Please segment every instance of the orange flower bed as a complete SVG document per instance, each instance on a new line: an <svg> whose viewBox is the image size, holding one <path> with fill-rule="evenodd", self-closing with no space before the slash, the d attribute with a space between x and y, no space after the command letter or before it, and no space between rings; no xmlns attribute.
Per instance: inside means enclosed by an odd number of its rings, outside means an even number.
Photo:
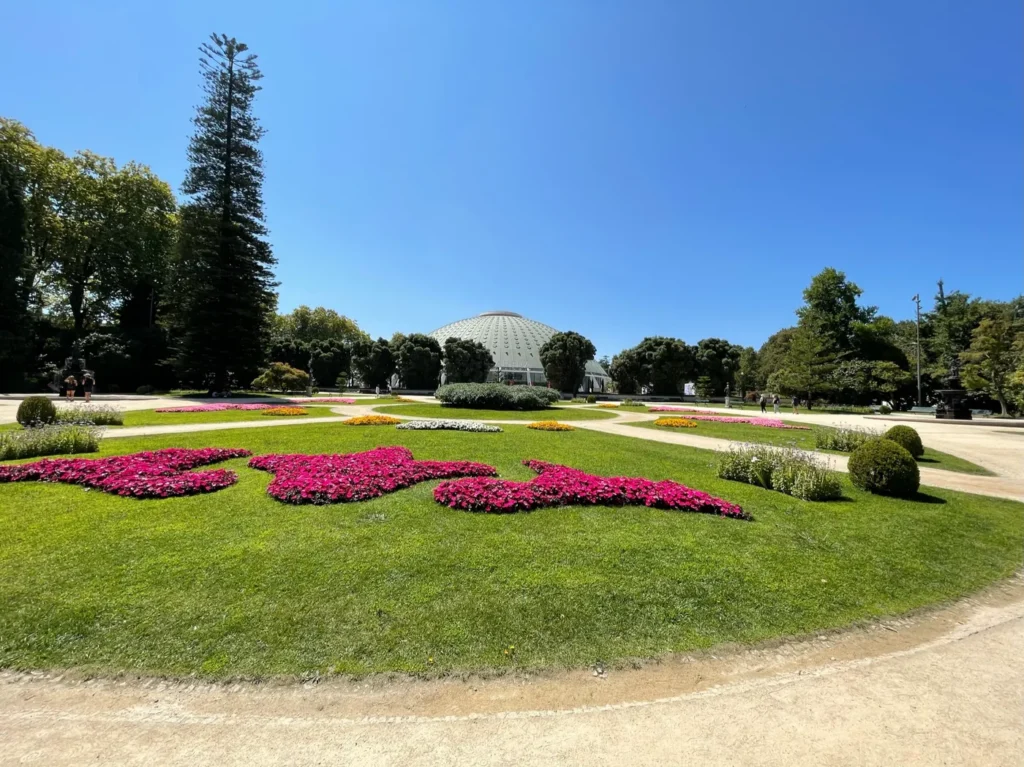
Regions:
<svg viewBox="0 0 1024 767"><path fill-rule="evenodd" d="M575 427L555 421L541 421L539 422L534 422L527 425L527 428L531 429L549 431L573 431Z"/></svg>
<svg viewBox="0 0 1024 767"><path fill-rule="evenodd" d="M683 418L666 418L658 418L655 422L655 426L661 426L679 428L696 428L697 424L695 421Z"/></svg>
<svg viewBox="0 0 1024 767"><path fill-rule="evenodd" d="M603 403L598 405L599 408L613 409L618 407L618 404L610 403Z"/></svg>
<svg viewBox="0 0 1024 767"><path fill-rule="evenodd" d="M394 425L401 423L401 419L396 418L384 415L366 415L350 418L342 422L343 424L357 426Z"/></svg>
<svg viewBox="0 0 1024 767"><path fill-rule="evenodd" d="M262 411L262 415L279 416L300 416L307 415L307 411L300 407L274 407Z"/></svg>

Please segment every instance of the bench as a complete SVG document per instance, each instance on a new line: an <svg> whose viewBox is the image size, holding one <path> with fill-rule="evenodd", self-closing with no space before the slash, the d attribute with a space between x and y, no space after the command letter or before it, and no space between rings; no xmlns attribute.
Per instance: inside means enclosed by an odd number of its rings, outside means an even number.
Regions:
<svg viewBox="0 0 1024 767"><path fill-rule="evenodd" d="M916 406L911 408L909 412L913 413L924 414L935 414L935 406Z"/></svg>

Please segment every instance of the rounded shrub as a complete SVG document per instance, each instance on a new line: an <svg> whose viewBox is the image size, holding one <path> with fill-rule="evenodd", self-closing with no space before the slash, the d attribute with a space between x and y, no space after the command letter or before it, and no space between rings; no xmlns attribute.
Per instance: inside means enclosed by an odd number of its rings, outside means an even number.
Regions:
<svg viewBox="0 0 1024 767"><path fill-rule="evenodd" d="M495 383L458 383L441 386L435 391L435 397L446 406L453 407L512 410L544 409L560 398L559 392L542 387L518 386L511 386Z"/></svg>
<svg viewBox="0 0 1024 767"><path fill-rule="evenodd" d="M913 456L905 448L893 441L883 438L868 441L855 450L849 460L848 467L851 480L855 486L876 494L900 497L909 497L917 492L920 482L919 468Z"/></svg>
<svg viewBox="0 0 1024 767"><path fill-rule="evenodd" d="M882 438L892 441L906 449L915 459L924 455L924 447L921 439L917 431L911 427L904 425L897 425L892 427L883 434Z"/></svg>
<svg viewBox="0 0 1024 767"><path fill-rule="evenodd" d="M57 412L54 403L45 397L39 396L27 397L20 405L16 415L17 422L24 427L53 424L57 418Z"/></svg>

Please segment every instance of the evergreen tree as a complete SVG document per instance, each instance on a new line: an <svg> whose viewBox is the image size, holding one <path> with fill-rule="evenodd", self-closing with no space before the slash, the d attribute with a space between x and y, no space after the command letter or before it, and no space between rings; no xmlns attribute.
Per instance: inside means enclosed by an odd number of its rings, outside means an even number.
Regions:
<svg viewBox="0 0 1024 767"><path fill-rule="evenodd" d="M199 50L206 102L198 108L194 122L196 129L188 147L189 166L182 190L191 199L181 210L181 234L172 303L178 340L176 363L183 378L219 391L229 387L232 379L249 382L266 359L276 300L272 270L275 261L265 235L262 194L263 168L258 143L264 132L252 110L262 75L255 59L245 44L216 33Z"/></svg>
<svg viewBox="0 0 1024 767"><path fill-rule="evenodd" d="M410 389L432 389L437 386L442 365L442 350L440 345L432 336L416 333L406 336L397 348L396 367L403 386ZM394 339L391 347L395 349Z"/></svg>
<svg viewBox="0 0 1024 767"><path fill-rule="evenodd" d="M395 364L392 349L387 339L379 338L375 341L366 340L357 342L354 346L352 352L352 368L364 386L371 387L379 386L383 388L387 386L388 380L395 371Z"/></svg>
<svg viewBox="0 0 1024 767"><path fill-rule="evenodd" d="M564 392L574 393L580 389L584 379L586 362L594 359L597 351L592 342L576 332L557 332L540 348L539 355L548 381L555 387Z"/></svg>
<svg viewBox="0 0 1024 767"><path fill-rule="evenodd" d="M445 376L446 383L482 383L486 381L489 373L494 366L492 354L482 343L469 339L460 339L452 337L447 339L443 347Z"/></svg>

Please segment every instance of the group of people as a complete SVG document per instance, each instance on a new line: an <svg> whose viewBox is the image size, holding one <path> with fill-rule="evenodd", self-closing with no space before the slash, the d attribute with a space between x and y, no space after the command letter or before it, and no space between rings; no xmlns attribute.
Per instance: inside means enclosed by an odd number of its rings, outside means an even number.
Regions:
<svg viewBox="0 0 1024 767"><path fill-rule="evenodd" d="M773 410L774 414L780 414L781 399L778 394L774 394L771 401L773 406ZM762 413L767 413L768 398L766 394L761 393L758 401ZM799 414L799 408L801 401L797 395L792 395L792 409L794 414Z"/></svg>
<svg viewBox="0 0 1024 767"><path fill-rule="evenodd" d="M91 372L85 372L82 379L82 385L85 401L90 402L93 391L95 387L95 378ZM70 375L64 380L65 390L65 395L68 402L73 402L79 383L74 375Z"/></svg>

